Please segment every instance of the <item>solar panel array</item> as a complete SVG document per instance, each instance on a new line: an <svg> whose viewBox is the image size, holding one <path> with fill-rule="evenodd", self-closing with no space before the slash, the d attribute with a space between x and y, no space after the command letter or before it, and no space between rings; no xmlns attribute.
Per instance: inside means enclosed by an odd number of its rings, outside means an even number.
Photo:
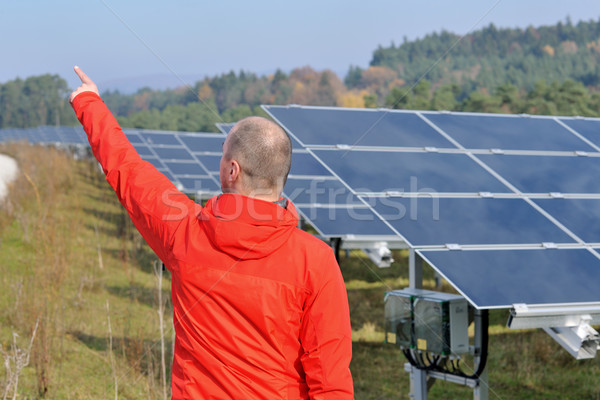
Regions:
<svg viewBox="0 0 600 400"><path fill-rule="evenodd" d="M220 193L219 166L224 135L216 133L189 133L131 129L124 129L124 133L143 159L151 163L177 185L180 190L200 197L209 196ZM88 146L87 136L81 127L67 127L63 126L55 127L42 126L37 128L25 129L0 129L0 142L17 141L24 140L32 144L82 146Z"/></svg>
<svg viewBox="0 0 600 400"><path fill-rule="evenodd" d="M78 127L52 126L40 126L36 128L22 129L13 128L0 129L0 142L17 141L26 141L32 144L58 144L81 145L87 145L87 139L82 128Z"/></svg>
<svg viewBox="0 0 600 400"><path fill-rule="evenodd" d="M168 177L181 191L201 197L211 196L220 193L219 165L222 152L223 135L216 133L190 133L124 129L124 133L143 159L153 164L157 169Z"/></svg>
<svg viewBox="0 0 600 400"><path fill-rule="evenodd" d="M288 106L266 106L265 110L290 132L293 144L292 169L283 193L295 203L300 212L323 236L372 241L401 240L414 249L478 308L505 308L517 303L538 304L599 302L600 294L596 282L600 282L600 225L600 189L598 181L600 162L600 119L590 119L456 113L370 110ZM152 163L184 192L201 196L220 193L219 166L224 135L208 133L188 133L125 129L125 133L142 158ZM38 144L88 145L82 128L62 127L41 127L33 129L0 129L0 141L25 140ZM226 134L234 124L220 124L219 129Z"/></svg>
<svg viewBox="0 0 600 400"><path fill-rule="evenodd" d="M317 227L334 225L340 233L372 236L374 240L380 235L396 235L413 248L478 308L507 308L516 303L539 304L587 303L600 301L600 190L600 119L388 110L369 110L293 106L264 106L265 110L287 130L300 147L312 155L329 171L350 201L328 202L336 205L335 212L322 219L326 206L314 208L320 212L315 222Z"/></svg>

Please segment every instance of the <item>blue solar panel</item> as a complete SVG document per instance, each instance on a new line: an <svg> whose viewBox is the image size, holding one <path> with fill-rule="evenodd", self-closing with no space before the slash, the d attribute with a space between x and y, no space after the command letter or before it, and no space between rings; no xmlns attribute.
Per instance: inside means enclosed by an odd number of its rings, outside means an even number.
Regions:
<svg viewBox="0 0 600 400"><path fill-rule="evenodd" d="M600 199L539 199L534 201L567 228L584 241L590 243L600 243L600 225L594 221L600 221Z"/></svg>
<svg viewBox="0 0 600 400"><path fill-rule="evenodd" d="M374 209L399 232L403 235L412 246L416 246L456 244L463 245L529 244L541 244L545 242L562 243L571 243L575 241L522 199L462 198L437 198L428 196L415 198L385 198L369 199L369 203L374 204Z"/></svg>
<svg viewBox="0 0 600 400"><path fill-rule="evenodd" d="M145 143L141 136L135 131L129 129L125 129L123 130L127 138L130 142L130 143L134 145L137 144L145 144Z"/></svg>
<svg viewBox="0 0 600 400"><path fill-rule="evenodd" d="M142 156L142 159L151 163L155 168L160 169L164 169L164 165L163 165L162 161L161 161L154 157L148 156Z"/></svg>
<svg viewBox="0 0 600 400"><path fill-rule="evenodd" d="M553 119L527 116L487 115L425 113L425 117L466 148L473 149L535 150L540 151L593 151L595 150Z"/></svg>
<svg viewBox="0 0 600 400"><path fill-rule="evenodd" d="M58 129L62 142L65 143L80 145L87 145L88 143L87 137L85 133L81 127L59 127Z"/></svg>
<svg viewBox="0 0 600 400"><path fill-rule="evenodd" d="M56 127L46 126L41 126L36 129L30 131L33 135L31 142L34 143L58 143L63 142L62 137L60 130Z"/></svg>
<svg viewBox="0 0 600 400"><path fill-rule="evenodd" d="M179 148L153 147L154 153L155 151L158 157L164 160L194 160L193 156L184 148L181 147Z"/></svg>
<svg viewBox="0 0 600 400"><path fill-rule="evenodd" d="M527 193L550 193L554 192L565 193L600 193L600 157L570 156L533 156L511 155L478 155L477 157L510 182L522 192Z"/></svg>
<svg viewBox="0 0 600 400"><path fill-rule="evenodd" d="M215 182L212 178L208 177L186 178L182 178L180 177L176 179L183 185L183 191L190 193L201 192L208 192L212 193L219 192L220 188Z"/></svg>
<svg viewBox="0 0 600 400"><path fill-rule="evenodd" d="M312 207L303 207L299 209L322 235L333 237L340 237L348 235L354 235L359 236L364 235L379 236L395 235L395 233L368 208L334 208Z"/></svg>
<svg viewBox="0 0 600 400"><path fill-rule="evenodd" d="M327 176L331 175L329 171L310 154L306 153L302 153L294 152L292 156L292 164L291 166L290 175L311 176Z"/></svg>
<svg viewBox="0 0 600 400"><path fill-rule="evenodd" d="M164 168L157 168L160 172L166 176L171 182L175 182L176 180L174 176L168 171Z"/></svg>
<svg viewBox="0 0 600 400"><path fill-rule="evenodd" d="M359 199L355 196L337 179L328 179L316 177L309 179L296 179L292 178L288 179L284 189L285 196L296 204L334 204L351 205L362 204Z"/></svg>
<svg viewBox="0 0 600 400"><path fill-rule="evenodd" d="M453 193L506 192L510 190L465 154L390 152L378 151L343 151L315 150L314 153L326 164L344 181L356 191L373 192L399 191L404 192L446 192Z"/></svg>
<svg viewBox="0 0 600 400"><path fill-rule="evenodd" d="M600 119L579 119L565 118L560 120L562 122L592 142L597 146L600 146Z"/></svg>
<svg viewBox="0 0 600 400"><path fill-rule="evenodd" d="M222 146L225 140L225 136L209 136L187 135L179 134L178 136L181 141L188 147L190 151L194 153L199 152L203 152L222 153Z"/></svg>
<svg viewBox="0 0 600 400"><path fill-rule="evenodd" d="M135 148L138 153L142 158L146 156L153 157L154 157L154 154L147 146L143 145L137 144L133 146L135 147Z"/></svg>
<svg viewBox="0 0 600 400"><path fill-rule="evenodd" d="M386 110L339 109L285 106L264 106L265 110L305 145L336 145L343 144L353 146L377 146L426 147L445 147L456 148L451 143L415 114Z"/></svg>
<svg viewBox="0 0 600 400"><path fill-rule="evenodd" d="M507 251L497 250L475 251L418 251L421 255L467 297L477 308L508 308L515 304L554 304L596 302L599 300L600 260L586 249L543 249L541 250L517 250Z"/></svg>
<svg viewBox="0 0 600 400"><path fill-rule="evenodd" d="M216 123L217 128L224 134L228 134L235 124L236 123Z"/></svg>
<svg viewBox="0 0 600 400"><path fill-rule="evenodd" d="M172 162L166 161L164 163L171 172L176 175L205 175L206 173L197 162Z"/></svg>
<svg viewBox="0 0 600 400"><path fill-rule="evenodd" d="M195 154L195 157L207 168L210 173L219 174L221 155L207 155Z"/></svg>
<svg viewBox="0 0 600 400"><path fill-rule="evenodd" d="M173 133L161 133L145 131L140 133L141 135L148 144L155 145L181 145Z"/></svg>

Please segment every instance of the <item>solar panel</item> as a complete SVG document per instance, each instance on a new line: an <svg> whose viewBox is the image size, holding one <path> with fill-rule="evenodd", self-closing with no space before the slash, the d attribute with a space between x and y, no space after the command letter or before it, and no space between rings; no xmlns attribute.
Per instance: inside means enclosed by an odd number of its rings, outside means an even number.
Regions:
<svg viewBox="0 0 600 400"><path fill-rule="evenodd" d="M147 146L139 144L136 144L135 147L138 153L142 158L146 156L152 157L155 155L154 154Z"/></svg>
<svg viewBox="0 0 600 400"><path fill-rule="evenodd" d="M166 169L164 165L160 160L155 157L151 156L142 156L142 159L150 163L156 168L160 170L161 172L166 171ZM174 180L172 179L170 178L170 180Z"/></svg>
<svg viewBox="0 0 600 400"><path fill-rule="evenodd" d="M479 155L478 158L498 173L521 192L526 193L592 193L600 194L600 154L593 156L566 156L502 155Z"/></svg>
<svg viewBox="0 0 600 400"><path fill-rule="evenodd" d="M164 161L165 166L175 175L191 176L202 175L206 173L196 162L192 161L187 162L177 161Z"/></svg>
<svg viewBox="0 0 600 400"><path fill-rule="evenodd" d="M315 208L314 222L321 232L343 236L345 229L355 235L395 235L415 250L478 308L512 307L515 303L546 304L600 301L600 253L591 249L600 245L600 228L595 228L600 215L600 138L600 119L587 119L415 111L342 109L298 106L262 106L265 110L327 168L340 181L335 184L353 200L356 194L365 206L346 206L339 199L327 200L333 210L324 218L326 208ZM322 203L327 195L297 197ZM365 219L357 219L356 211L364 212ZM311 184L297 181L296 186Z"/></svg>
<svg viewBox="0 0 600 400"><path fill-rule="evenodd" d="M595 118L595 119L590 118L586 119L562 118L558 120L569 128L573 130L577 133L581 135L586 139L592 142L594 146L600 147L600 119Z"/></svg>
<svg viewBox="0 0 600 400"><path fill-rule="evenodd" d="M135 131L129 129L125 129L124 132L128 140L134 145L139 144L143 144L145 143L141 136Z"/></svg>
<svg viewBox="0 0 600 400"><path fill-rule="evenodd" d="M15 129L16 128L0 129L0 142L19 141L25 140L32 144L52 144L76 146L87 145L87 139L81 127L49 126L40 126L35 128Z"/></svg>
<svg viewBox="0 0 600 400"><path fill-rule="evenodd" d="M466 148L473 149L535 150L533 151L594 151L594 149L552 118L527 116L505 115L460 114L456 113L447 114L432 113L422 113L426 118Z"/></svg>
<svg viewBox="0 0 600 400"><path fill-rule="evenodd" d="M216 126L223 134L227 135L231 129L232 129L235 124L236 123L215 123Z"/></svg>
<svg viewBox="0 0 600 400"><path fill-rule="evenodd" d="M179 141L174 134L154 132L150 131L142 131L141 135L146 142L151 145L180 145Z"/></svg>
<svg viewBox="0 0 600 400"><path fill-rule="evenodd" d="M197 177L191 178L180 177L176 178L178 182L182 184L184 189L187 189L188 192L195 193L213 193L220 192L220 188L210 176L201 176Z"/></svg>
<svg viewBox="0 0 600 400"><path fill-rule="evenodd" d="M281 106L265 106L265 110L303 144L308 146L317 145L381 146L390 147L396 146L405 147L454 147L451 143L437 132L422 119L413 113L408 113L397 111L365 110L353 109Z"/></svg>
<svg viewBox="0 0 600 400"><path fill-rule="evenodd" d="M364 207L313 207L299 207L299 210L303 215L317 230L322 235L328 237L345 237L349 236L372 237L395 236L395 234L385 223L375 216L371 209Z"/></svg>
<svg viewBox="0 0 600 400"><path fill-rule="evenodd" d="M190 151L198 153L213 153L222 154L222 147L225 137L223 136L201 136L189 134L178 134L179 139L188 147Z"/></svg>
<svg viewBox="0 0 600 400"><path fill-rule="evenodd" d="M358 192L386 192L390 191L411 192L468 192L472 193L487 192L509 192L508 188L478 164L466 154L450 154L423 152L361 151L335 150L313 150L314 154L333 170L344 181Z"/></svg>
<svg viewBox="0 0 600 400"><path fill-rule="evenodd" d="M568 229L584 241L588 243L600 243L600 224L594 222L600 220L600 199L559 199L538 199L534 202Z"/></svg>
<svg viewBox="0 0 600 400"><path fill-rule="evenodd" d="M220 166L221 155L215 155L197 154L195 153L194 155L196 158L210 173L218 175Z"/></svg>
<svg viewBox="0 0 600 400"><path fill-rule="evenodd" d="M437 267L445 278L453 284L471 303L480 308L509 308L516 304L557 304L597 302L599 294L598 287L600 280L600 260L597 255L585 249L543 249L539 250L519 250L505 251L501 250L469 251L431 251L419 250L418 253L429 263Z"/></svg>
<svg viewBox="0 0 600 400"><path fill-rule="evenodd" d="M330 176L317 177L313 177L298 179L291 177L287 180L284 191L286 197L296 204L313 205L334 205L338 204L345 205L351 205L364 204L351 191L338 180Z"/></svg>
<svg viewBox="0 0 600 400"><path fill-rule="evenodd" d="M140 154L149 150L152 154L152 158L142 157L151 162L183 191L190 194L199 195L212 195L220 193L220 183L218 178L210 173L214 172L218 174L221 146L224 137L220 134L204 133L185 133L161 131L133 131L124 129L126 136L131 139L132 144Z"/></svg>
<svg viewBox="0 0 600 400"><path fill-rule="evenodd" d="M191 153L189 153L186 149L182 147L176 148L171 147L167 148L161 147L153 147L154 151L160 159L165 160L192 160L194 159Z"/></svg>
<svg viewBox="0 0 600 400"><path fill-rule="evenodd" d="M543 242L562 243L574 243L575 240L522 199L468 198L439 198L432 196L407 198L376 198L374 209L400 233L401 233L412 247L437 245L442 247L449 244L468 245L512 245L533 244L541 247Z"/></svg>

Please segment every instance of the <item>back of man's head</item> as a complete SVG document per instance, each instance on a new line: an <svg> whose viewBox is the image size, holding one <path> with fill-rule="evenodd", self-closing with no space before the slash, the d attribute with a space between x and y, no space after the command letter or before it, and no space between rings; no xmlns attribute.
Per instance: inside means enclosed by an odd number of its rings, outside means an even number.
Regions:
<svg viewBox="0 0 600 400"><path fill-rule="evenodd" d="M234 159L240 164L244 186L249 191L256 191L273 190L279 195L285 184L291 165L292 148L290 139L285 131L275 123L261 117L248 117L238 121L228 134L228 148L224 157L229 160Z"/></svg>

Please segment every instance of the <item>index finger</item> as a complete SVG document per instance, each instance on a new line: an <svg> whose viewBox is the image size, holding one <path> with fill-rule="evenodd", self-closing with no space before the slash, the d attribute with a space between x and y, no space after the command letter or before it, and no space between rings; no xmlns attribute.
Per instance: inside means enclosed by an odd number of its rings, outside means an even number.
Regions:
<svg viewBox="0 0 600 400"><path fill-rule="evenodd" d="M93 81L77 66L75 66L74 69L75 73L77 74L80 79L82 83L87 84L93 84Z"/></svg>

